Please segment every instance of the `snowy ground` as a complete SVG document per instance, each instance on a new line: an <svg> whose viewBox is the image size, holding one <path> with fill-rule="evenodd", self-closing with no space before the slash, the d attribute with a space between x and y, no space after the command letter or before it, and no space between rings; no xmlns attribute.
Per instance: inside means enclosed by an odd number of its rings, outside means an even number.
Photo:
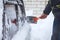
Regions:
<svg viewBox="0 0 60 40"><path fill-rule="evenodd" d="M31 32L31 40L51 40L52 30L53 23L54 17L51 11L50 15L45 19L42 19L38 20L37 24L30 24L31 26L32 31ZM32 12L32 11L28 13L31 13L26 15L30 15L29 16L33 15Z"/></svg>
<svg viewBox="0 0 60 40"><path fill-rule="evenodd" d="M38 20L37 24L30 24L31 28L31 40L50 40L51 39L52 29L53 19L53 15L51 13L47 18L43 20L43 19ZM25 36L27 35L23 33L25 33L28 32L24 30L26 30L26 27L23 31L25 32L22 32L18 31L18 32L13 39L14 40L21 40L19 39L24 40L20 37L22 36ZM1 27L0 28L0 39L2 35L2 15L0 13L0 21L1 19L0 23ZM1 10L0 12L2 12ZM23 34L24 34L25 35L23 35Z"/></svg>
<svg viewBox="0 0 60 40"><path fill-rule="evenodd" d="M50 14L46 19L42 19L41 21L41 19L37 21L39 22L36 24L31 24L32 32L31 31L32 39L33 40L50 40L51 38L52 31L53 19L54 19L52 14Z"/></svg>
<svg viewBox="0 0 60 40"><path fill-rule="evenodd" d="M46 19L42 20L40 20L42 19L38 20L37 24L30 24L31 28L31 40L51 40L52 28L53 23L53 19L54 19L52 14L50 14ZM15 35L14 40L20 40L21 39L19 35L23 36L25 35L23 35L24 33L25 32L20 32L20 31ZM25 28L26 29L22 31L24 31L27 29ZM20 35L20 33L21 33L21 34Z"/></svg>

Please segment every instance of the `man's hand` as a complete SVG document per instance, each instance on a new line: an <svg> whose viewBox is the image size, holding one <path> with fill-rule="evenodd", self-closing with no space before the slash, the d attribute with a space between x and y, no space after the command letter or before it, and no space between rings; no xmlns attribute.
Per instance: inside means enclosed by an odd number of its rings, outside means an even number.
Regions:
<svg viewBox="0 0 60 40"><path fill-rule="evenodd" d="M43 13L43 14L38 18L43 19L47 18L48 15Z"/></svg>
<svg viewBox="0 0 60 40"><path fill-rule="evenodd" d="M47 18L48 15L47 14L43 14L39 17L37 17L33 18L34 22L36 22L40 19L44 19Z"/></svg>

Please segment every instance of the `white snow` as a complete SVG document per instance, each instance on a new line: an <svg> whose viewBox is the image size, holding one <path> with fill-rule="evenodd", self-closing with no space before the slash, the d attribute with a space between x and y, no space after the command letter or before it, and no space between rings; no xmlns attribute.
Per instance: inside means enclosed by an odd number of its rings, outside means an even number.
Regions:
<svg viewBox="0 0 60 40"><path fill-rule="evenodd" d="M52 25L53 25L53 19L55 18L53 17L52 13L46 19L40 19L40 20L38 20L37 24L30 24L31 27L31 34L30 35L31 35L31 40L51 40L51 35L52 35ZM23 40L24 38L21 38L22 36L26 36L26 34L28 31L24 31L27 30L29 27L28 28L25 28L25 30L24 29L21 32L20 31L15 36L14 40ZM27 24L26 24L27 25ZM26 33L25 33L26 32ZM21 33L21 34L20 34ZM20 36L19 36L20 35Z"/></svg>
<svg viewBox="0 0 60 40"><path fill-rule="evenodd" d="M53 20L54 18L52 14L50 14L46 19L42 19L38 20L37 24L30 24L31 28L31 35L30 33L31 36L31 40L50 40L51 38L52 30ZM27 34L28 30L29 27L26 26L26 25L29 25L27 24L24 26L28 27L27 28L23 27L25 28L21 31L19 30L15 36L14 36L12 40L24 40L24 39ZM2 16L3 10L2 5L2 1L0 0L1 4L0 2L0 40L1 40L2 36ZM30 13L29 11L28 13ZM26 29L27 31L25 31Z"/></svg>
<svg viewBox="0 0 60 40"><path fill-rule="evenodd" d="M31 24L32 32L31 31L32 38L31 36L32 40L51 40L52 28L53 23L53 19L54 19L52 14L50 14L46 19L42 19L38 20L38 23L36 24Z"/></svg>

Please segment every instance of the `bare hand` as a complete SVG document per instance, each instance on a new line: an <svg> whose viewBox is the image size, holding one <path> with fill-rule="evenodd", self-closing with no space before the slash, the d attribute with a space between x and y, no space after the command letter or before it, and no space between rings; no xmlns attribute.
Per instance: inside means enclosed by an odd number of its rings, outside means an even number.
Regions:
<svg viewBox="0 0 60 40"><path fill-rule="evenodd" d="M48 15L43 13L43 14L38 18L43 19L47 18Z"/></svg>

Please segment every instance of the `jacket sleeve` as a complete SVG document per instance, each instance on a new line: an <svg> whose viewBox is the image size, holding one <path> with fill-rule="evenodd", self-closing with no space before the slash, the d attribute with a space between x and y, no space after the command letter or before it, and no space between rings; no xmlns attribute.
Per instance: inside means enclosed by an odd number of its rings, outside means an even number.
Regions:
<svg viewBox="0 0 60 40"><path fill-rule="evenodd" d="M45 14L49 15L50 11L51 13L52 7L51 9L52 6L50 1L48 1L48 4L46 6L44 11L42 12Z"/></svg>

